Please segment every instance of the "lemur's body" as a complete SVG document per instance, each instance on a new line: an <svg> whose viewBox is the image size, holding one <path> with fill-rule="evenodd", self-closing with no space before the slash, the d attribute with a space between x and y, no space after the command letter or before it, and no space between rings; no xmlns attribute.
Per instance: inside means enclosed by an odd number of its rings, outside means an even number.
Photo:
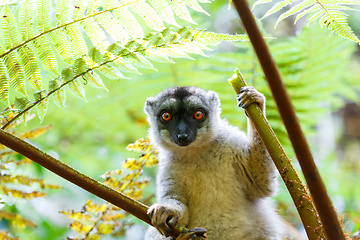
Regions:
<svg viewBox="0 0 360 240"><path fill-rule="evenodd" d="M220 104L217 94L213 92L191 87L192 88L176 88L165 90L154 98L148 98L145 108L150 126L150 137L159 154L159 168L157 176L157 204L152 205L149 210L152 222L159 229L151 228L147 231L145 240L159 240L168 238L161 235L158 230L167 236L167 232L176 223L187 228L202 227L206 228L208 240L267 239L272 240L281 239L282 231L282 225L281 220L271 206L270 197L276 192L276 179L275 168L264 146L255 130L249 122L248 129L248 136L237 128L230 125L225 120L220 118ZM254 101L259 103L264 111L265 98L253 88L246 88L240 96L239 104L245 106Z"/></svg>

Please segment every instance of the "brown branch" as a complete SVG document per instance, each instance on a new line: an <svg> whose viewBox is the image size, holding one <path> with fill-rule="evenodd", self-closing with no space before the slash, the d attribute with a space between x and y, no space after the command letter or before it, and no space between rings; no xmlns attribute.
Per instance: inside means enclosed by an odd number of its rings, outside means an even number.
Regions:
<svg viewBox="0 0 360 240"><path fill-rule="evenodd" d="M124 210L145 222L151 225L151 221L147 213L147 206L121 193L86 175L47 154L21 139L5 131L0 129L0 143L37 163L63 178L93 194ZM177 227L169 234L172 236L178 236L183 228Z"/></svg>
<svg viewBox="0 0 360 240"><path fill-rule="evenodd" d="M328 240L342 240L346 239L340 223L337 214L329 197L314 161L308 145L297 118L289 96L282 80L279 72L267 46L264 40L246 1L247 0L233 0L234 4L257 55L264 72L283 121L287 130L291 142L303 172L311 194L323 225Z"/></svg>

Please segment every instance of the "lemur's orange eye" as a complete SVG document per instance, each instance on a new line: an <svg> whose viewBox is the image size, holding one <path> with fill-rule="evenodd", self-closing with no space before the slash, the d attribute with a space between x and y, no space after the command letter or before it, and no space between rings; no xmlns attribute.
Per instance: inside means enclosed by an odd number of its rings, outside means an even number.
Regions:
<svg viewBox="0 0 360 240"><path fill-rule="evenodd" d="M170 121L172 117L170 113L168 112L164 112L162 115L162 119L165 121Z"/></svg>
<svg viewBox="0 0 360 240"><path fill-rule="evenodd" d="M193 115L196 120L201 120L204 116L203 112L199 110L195 112L194 115Z"/></svg>

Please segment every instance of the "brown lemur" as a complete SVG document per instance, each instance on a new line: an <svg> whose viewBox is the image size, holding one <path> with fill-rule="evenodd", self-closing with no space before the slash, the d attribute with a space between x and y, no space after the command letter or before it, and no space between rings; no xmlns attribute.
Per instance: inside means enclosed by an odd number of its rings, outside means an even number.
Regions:
<svg viewBox="0 0 360 240"><path fill-rule="evenodd" d="M272 205L270 197L275 194L277 187L275 167L267 151L249 119L247 135L220 117L220 101L217 93L194 87L175 87L160 92L157 96L147 98L144 109L150 126L149 133L151 142L159 154L159 166L157 176L157 203L150 207L148 213L154 227L150 227L145 234L145 240L158 240L173 239L169 235L170 229L177 224L187 228L202 227L207 230L207 236L209 240L273 240L282 239L284 229L281 218L277 214ZM252 87L243 87L237 98L238 106L245 108L251 103L256 102L265 114L265 97ZM196 239L188 234L177 239Z"/></svg>

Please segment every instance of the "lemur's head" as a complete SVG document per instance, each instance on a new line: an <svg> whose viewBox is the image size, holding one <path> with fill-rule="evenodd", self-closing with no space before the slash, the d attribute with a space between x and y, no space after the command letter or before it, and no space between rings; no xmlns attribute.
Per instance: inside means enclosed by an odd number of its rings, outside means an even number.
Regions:
<svg viewBox="0 0 360 240"><path fill-rule="evenodd" d="M151 97L146 100L144 110L147 115L147 120L150 125L150 137L155 143L159 143L164 147L170 147L200 146L209 141L213 133L220 115L220 101L217 93L210 91L206 91L200 88L194 87L175 87L163 91L154 97Z"/></svg>

